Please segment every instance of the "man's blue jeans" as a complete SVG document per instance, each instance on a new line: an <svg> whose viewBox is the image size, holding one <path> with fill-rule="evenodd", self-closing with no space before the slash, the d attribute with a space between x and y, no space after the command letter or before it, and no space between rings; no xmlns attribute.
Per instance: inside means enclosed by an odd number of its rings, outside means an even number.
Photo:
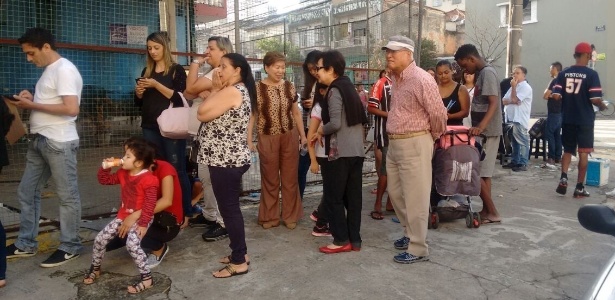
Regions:
<svg viewBox="0 0 615 300"><path fill-rule="evenodd" d="M29 252L36 252L38 247L37 237L39 228L39 221L41 213L41 191L51 176L54 180L57 194L60 199L59 207L60 219L60 244L58 249L71 254L78 254L83 248L78 234L81 211L80 195L78 190L77 161L77 155L79 140L64 142L54 141L37 134L29 144L26 156L26 166L18 190L18 198L21 206L19 235L15 244L19 249Z"/></svg>
<svg viewBox="0 0 615 300"><path fill-rule="evenodd" d="M512 156L511 163L519 165L527 165L529 157L529 138L528 129L523 126L517 122L513 123L513 138L511 142L512 144Z"/></svg>
<svg viewBox="0 0 615 300"><path fill-rule="evenodd" d="M562 113L549 113L547 118L545 130L545 136L548 146L548 157L552 159L557 160L561 159L562 155L562 142L561 137L562 117Z"/></svg>

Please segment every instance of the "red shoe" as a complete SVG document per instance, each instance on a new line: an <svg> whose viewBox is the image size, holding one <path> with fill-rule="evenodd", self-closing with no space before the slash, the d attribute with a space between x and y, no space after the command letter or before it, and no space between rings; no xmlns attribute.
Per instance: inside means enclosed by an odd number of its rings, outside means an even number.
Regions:
<svg viewBox="0 0 615 300"><path fill-rule="evenodd" d="M326 254L332 254L337 253L348 252L352 251L352 247L350 243L338 248L330 248L326 246L321 247L320 246L319 251Z"/></svg>

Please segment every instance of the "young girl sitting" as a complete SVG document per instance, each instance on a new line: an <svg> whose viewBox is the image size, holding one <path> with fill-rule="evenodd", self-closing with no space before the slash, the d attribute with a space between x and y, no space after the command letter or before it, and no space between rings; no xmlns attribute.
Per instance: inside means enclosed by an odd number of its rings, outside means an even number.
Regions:
<svg viewBox="0 0 615 300"><path fill-rule="evenodd" d="M140 245L141 240L147 231L152 219L157 199L157 193L159 186L159 180L147 169L154 163L155 150L142 139L132 139L124 145L125 153L120 169L116 173L111 173L109 168L100 168L98 172L98 182L104 185L121 184L121 208L118 212L117 217L112 221L96 236L93 248L93 256L91 266L83 281L87 285L92 284L100 274L100 268L107 244L117 235L127 235L126 247L138 268L141 276L141 282L128 287L128 292L132 294L141 292L153 286L153 281L150 269L147 264L147 257ZM131 228L123 228L122 223L125 217L140 209L141 213L139 219ZM108 164L112 164L114 158L108 158L103 161Z"/></svg>

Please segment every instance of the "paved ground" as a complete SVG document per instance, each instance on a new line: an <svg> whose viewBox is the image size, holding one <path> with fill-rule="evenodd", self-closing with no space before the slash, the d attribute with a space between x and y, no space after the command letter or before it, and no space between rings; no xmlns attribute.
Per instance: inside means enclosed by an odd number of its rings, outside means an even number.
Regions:
<svg viewBox="0 0 615 300"><path fill-rule="evenodd" d="M201 229L187 229L170 244L170 253L159 267L154 269L156 286L142 294L142 298L153 299L240 298L251 299L475 299L580 299L615 248L612 238L591 233L581 228L576 218L576 210L585 203L600 203L606 201L604 192L614 187L589 188L593 197L582 201L556 195L554 191L559 171L540 167L541 160L532 159L530 171L518 174L498 168L493 189L496 203L505 220L499 225L486 225L476 229L467 229L463 220L441 224L440 228L429 231L430 261L409 265L396 264L391 258L397 253L391 243L402 234L401 226L391 221L392 214L380 222L367 217L372 207L373 196L369 192L374 186L374 177L365 178L363 192L364 202L362 226L363 248L360 252L326 255L319 253L316 248L329 242L329 238L317 238L310 235L312 224L306 215L316 206L320 196L318 187L311 187L304 204L306 217L294 231L283 227L265 230L256 225L257 204L245 202L243 206L251 265L247 275L226 279L213 279L211 272L221 267L217 260L228 253L228 240L206 243L200 239ZM105 256L102 278L94 285L84 287L79 281L91 258L91 242L86 243L86 252L75 261L57 268L43 269L37 266L54 247L54 233L41 236L42 246L47 251L34 257L8 261L8 286L0 291L2 299L112 299L129 298L125 291L126 285L135 280L137 272L127 252L120 249ZM83 239L91 239L96 232L83 228ZM614 158L611 150L604 150L597 155ZM96 223L86 223L87 227L96 227ZM480 201L476 200L476 207L480 209Z"/></svg>
<svg viewBox="0 0 615 300"><path fill-rule="evenodd" d="M265 230L256 225L257 204L245 200L243 206L251 265L247 275L226 279L214 279L210 273L222 266L216 260L229 253L228 240L206 243L200 237L203 230L188 228L170 243L170 253L155 271L155 287L138 296L129 297L125 291L126 285L136 281L137 271L126 251L120 249L107 254L103 266L103 276L92 286L83 286L80 282L91 258L91 240L97 232L86 228L98 228L108 221L83 222L82 237L86 241L84 254L75 261L57 268L44 269L37 266L57 245L57 232L42 234L39 238L42 250L35 257L8 261L8 286L0 291L0 299L113 299L128 298L167 299L226 298L265 299L497 299L580 299L593 281L601 267L615 251L615 244L612 238L588 232L581 227L576 218L577 209L585 203L601 203L609 200L603 194L615 187L612 183L604 187L589 187L592 197L582 201L557 195L554 191L560 170L541 166L542 160L532 159L529 172L516 173L496 167L493 190L496 204L504 218L503 224L482 226L477 229L467 229L463 220L442 224L438 229L429 231L430 261L411 265L399 265L391 259L397 252L391 243L403 234L399 224L393 223L389 214L383 221L372 220L368 215L372 208L374 196L369 192L375 185L375 177L364 177L362 235L364 242L361 252L327 255L319 253L317 248L328 243L330 238L317 238L310 235L313 224L307 217L320 200L320 187L310 186L304 204L306 216L294 231L281 227ZM597 157L615 159L615 136L609 133L613 120L599 120L596 127ZM100 189L82 184L93 198ZM615 166L610 171L610 179L615 178ZM54 206L52 201L44 201L43 206ZM480 210L480 199L475 199L476 209ZM89 205L96 205L96 200L88 199ZM572 171L569 177L574 178L577 171Z"/></svg>

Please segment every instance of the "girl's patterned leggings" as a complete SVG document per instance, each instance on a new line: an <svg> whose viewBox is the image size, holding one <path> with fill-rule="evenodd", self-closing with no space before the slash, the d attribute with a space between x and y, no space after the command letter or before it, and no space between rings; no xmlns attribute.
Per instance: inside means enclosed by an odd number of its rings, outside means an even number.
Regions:
<svg viewBox="0 0 615 300"><path fill-rule="evenodd" d="M103 230L98 233L95 239L93 250L92 265L96 266L100 266L106 250L106 246L118 233L123 220L120 219L115 219L107 224ZM140 245L141 241L136 231L137 224L134 224L129 230L127 235L126 248L133 259L139 270L140 274L150 274L150 269L147 263L147 257Z"/></svg>

